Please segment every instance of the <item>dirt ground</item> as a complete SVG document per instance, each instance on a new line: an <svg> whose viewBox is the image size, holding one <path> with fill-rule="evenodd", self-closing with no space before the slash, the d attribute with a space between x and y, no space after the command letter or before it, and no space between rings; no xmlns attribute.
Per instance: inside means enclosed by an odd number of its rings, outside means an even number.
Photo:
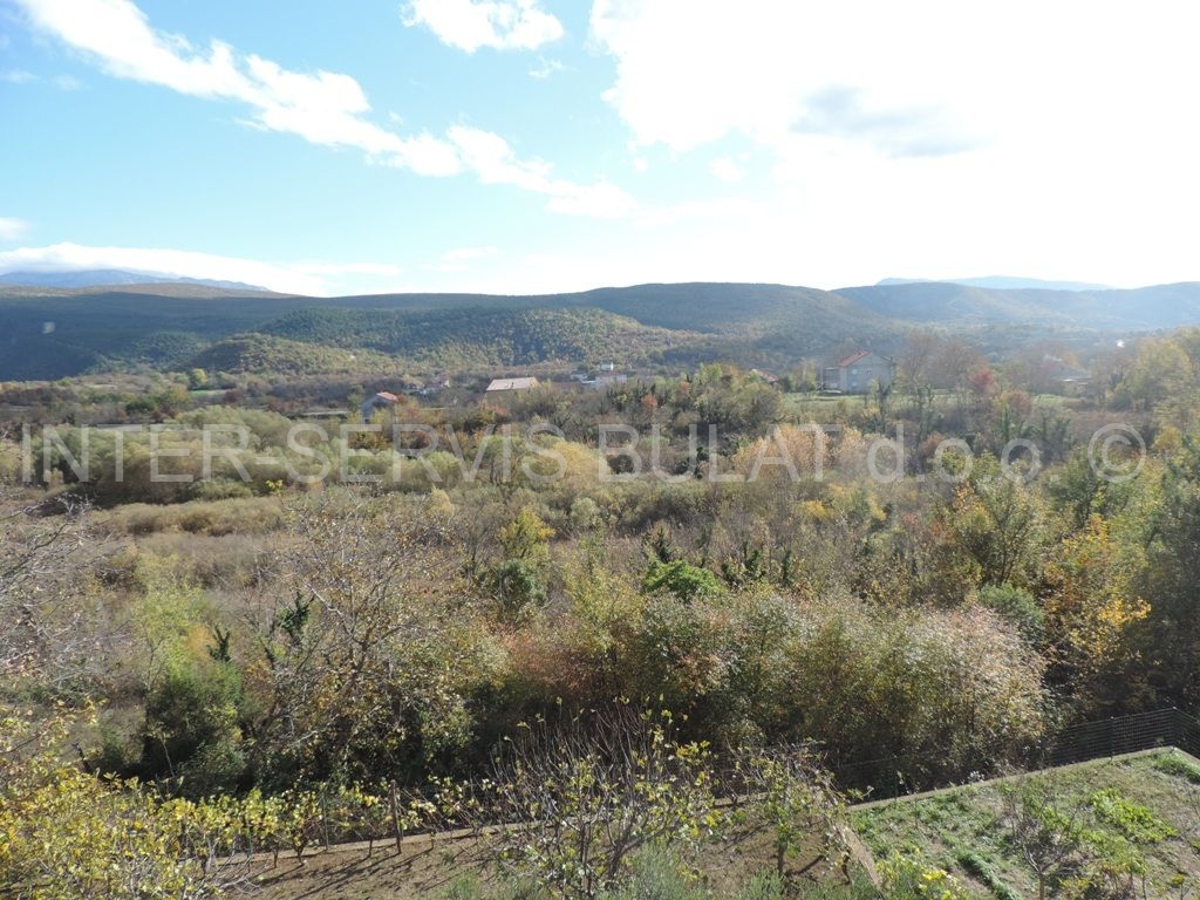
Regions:
<svg viewBox="0 0 1200 900"><path fill-rule="evenodd" d="M267 900L409 900L450 895L457 880L473 875L486 884L498 878L495 868L488 864L485 840L467 835L454 839L419 837L406 839L399 854L393 842L377 843L369 856L366 844L317 851L305 856L301 866L292 854L282 854L276 867L269 858L258 858L251 867L249 883L256 885L255 896ZM764 828L748 827L717 842L706 844L695 864L702 878L718 897L735 893L757 873L775 868L772 834ZM817 851L804 848L787 859L788 874L816 880L841 880L841 872L820 862Z"/></svg>

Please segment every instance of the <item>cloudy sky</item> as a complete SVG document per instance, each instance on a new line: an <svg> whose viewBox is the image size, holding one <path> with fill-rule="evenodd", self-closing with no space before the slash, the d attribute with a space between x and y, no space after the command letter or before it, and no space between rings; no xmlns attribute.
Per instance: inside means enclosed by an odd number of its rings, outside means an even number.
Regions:
<svg viewBox="0 0 1200 900"><path fill-rule="evenodd" d="M281 290L323 294L401 290L536 292L658 281L759 281L836 288L891 276L945 278L999 274L1135 285L1199 279L1200 109L1200 3L1180 2L889 0L403 0L288 0L0 0L0 271L117 266L244 281Z"/></svg>

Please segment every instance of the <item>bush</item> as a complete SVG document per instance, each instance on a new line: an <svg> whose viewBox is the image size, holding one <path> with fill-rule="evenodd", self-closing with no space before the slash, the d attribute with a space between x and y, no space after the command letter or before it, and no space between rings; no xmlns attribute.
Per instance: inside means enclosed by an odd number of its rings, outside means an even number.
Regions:
<svg viewBox="0 0 1200 900"><path fill-rule="evenodd" d="M1137 844L1151 844L1160 842L1176 834L1175 830L1150 810L1121 796L1114 787L1094 793L1089 800L1089 804L1100 821L1117 829L1123 836Z"/></svg>
<svg viewBox="0 0 1200 900"><path fill-rule="evenodd" d="M1185 780L1192 784L1200 785L1200 767L1176 752L1171 752L1156 759L1154 763L1154 768L1168 775Z"/></svg>
<svg viewBox="0 0 1200 900"><path fill-rule="evenodd" d="M979 602L994 611L1015 628L1030 645L1040 645L1044 639L1044 614L1042 608L1028 591L1011 585L985 585L978 592Z"/></svg>
<svg viewBox="0 0 1200 900"><path fill-rule="evenodd" d="M167 775L180 778L180 793L195 798L237 790L247 766L240 745L240 732L237 725L242 683L237 671L227 663L208 661L194 663L174 663L147 698L143 748L140 766L143 776L152 778Z"/></svg>
<svg viewBox="0 0 1200 900"><path fill-rule="evenodd" d="M971 876L987 887L998 900L1022 900L1021 895L1006 884L996 873L991 863L973 851L965 850L959 853L957 857L958 864Z"/></svg>
<svg viewBox="0 0 1200 900"><path fill-rule="evenodd" d="M64 760L71 758L68 736L78 717L58 711L49 721L35 721L11 710L0 709L0 862L0 896L63 900L140 900L147 897L169 897L196 900L216 896L218 870L208 870L183 845L180 825L168 808L147 795L118 782L99 780Z"/></svg>
<svg viewBox="0 0 1200 900"><path fill-rule="evenodd" d="M653 562L644 580L643 587L648 593L667 592L684 602L714 597L721 592L720 584L715 575L707 569L691 565L681 559L666 563Z"/></svg>
<svg viewBox="0 0 1200 900"><path fill-rule="evenodd" d="M884 896L891 900L961 900L971 900L970 895L958 880L942 869L906 855L896 853L878 865L884 888Z"/></svg>
<svg viewBox="0 0 1200 900"><path fill-rule="evenodd" d="M604 900L708 900L708 894L686 871L679 857L668 848L658 843L645 848L633 861L628 879L619 889L601 892L598 896ZM765 893L764 897L778 896Z"/></svg>

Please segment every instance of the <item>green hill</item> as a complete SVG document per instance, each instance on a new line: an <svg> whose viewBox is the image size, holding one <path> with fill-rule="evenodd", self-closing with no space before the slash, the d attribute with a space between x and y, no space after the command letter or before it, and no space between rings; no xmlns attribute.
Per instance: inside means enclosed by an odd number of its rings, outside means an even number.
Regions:
<svg viewBox="0 0 1200 900"><path fill-rule="evenodd" d="M379 374L400 373L404 367L395 359L368 351L354 351L317 344L292 341L269 335L250 333L223 338L192 356L182 368L199 368L213 372L270 374L284 376L354 373L368 371Z"/></svg>
<svg viewBox="0 0 1200 900"><path fill-rule="evenodd" d="M618 358L627 363L649 363L671 348L695 344L699 335L644 325L636 320L595 309L511 309L480 306L465 306L446 309L414 310L320 307L298 310L262 326L261 332L302 342L347 348L363 348L443 367L520 365L548 361L573 361Z"/></svg>
<svg viewBox="0 0 1200 900"><path fill-rule="evenodd" d="M656 364L683 365L715 359L782 367L806 357L824 357L845 344L869 345L886 353L898 346L906 330L926 326L982 334L984 329L1031 338L1046 330L1089 332L1104 329L1127 333L1200 322L1200 283L1105 291L1008 290L935 282L845 288L837 292L768 284L653 284L550 295L415 294L314 298L192 285L160 285L78 289L0 287L0 380L49 379L108 369L140 366L172 371L192 364L211 347L235 335L259 334L306 345L377 354L443 368L521 365L551 361L581 362L611 359L630 365ZM323 364L310 352L305 366ZM349 359L326 361L340 370Z"/></svg>

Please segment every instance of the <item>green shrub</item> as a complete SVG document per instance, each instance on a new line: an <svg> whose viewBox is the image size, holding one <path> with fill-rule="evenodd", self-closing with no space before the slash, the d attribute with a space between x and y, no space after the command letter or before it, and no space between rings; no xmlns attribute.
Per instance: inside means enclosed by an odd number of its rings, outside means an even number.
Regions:
<svg viewBox="0 0 1200 900"><path fill-rule="evenodd" d="M631 867L631 871L625 883L615 890L601 892L598 896L604 900L708 900L708 896L696 880L688 874L678 857L668 848L656 844L648 847L638 854ZM760 896L765 900L779 895L764 894Z"/></svg>
<svg viewBox="0 0 1200 900"><path fill-rule="evenodd" d="M1139 844L1148 844L1157 843L1176 834L1175 830L1146 807L1128 800L1120 795L1116 789L1110 788L1094 793L1089 800L1089 804L1100 821L1115 828L1128 839Z"/></svg>
<svg viewBox="0 0 1200 900"><path fill-rule="evenodd" d="M784 896L784 883L776 872L758 872L751 880L736 896L736 900L781 900ZM810 896L803 893L805 897Z"/></svg>
<svg viewBox="0 0 1200 900"><path fill-rule="evenodd" d="M1021 895L1006 884L997 874L991 863L974 851L964 850L958 853L957 862L967 874L986 886L998 900L1022 900Z"/></svg>
<svg viewBox="0 0 1200 900"><path fill-rule="evenodd" d="M247 765L240 746L240 732L237 725L241 688L240 674L231 665L209 661L204 663L179 662L172 665L147 698L143 750L140 766L143 775L150 778L166 775L182 778L182 794L197 797L236 790Z"/></svg>
<svg viewBox="0 0 1200 900"><path fill-rule="evenodd" d="M1032 644L1039 644L1044 639L1044 614L1036 600L1027 590L1007 585L985 585L978 592L979 602L997 613L1017 630L1026 641Z"/></svg>
<svg viewBox="0 0 1200 900"><path fill-rule="evenodd" d="M1200 784L1200 767L1180 754L1172 752L1156 759L1153 764L1155 769L1173 777L1182 779L1192 784Z"/></svg>
<svg viewBox="0 0 1200 900"><path fill-rule="evenodd" d="M720 593L720 585L715 575L709 570L691 565L681 560L666 563L653 563L644 580L643 587L648 593L667 592L686 603L701 598L711 598Z"/></svg>

